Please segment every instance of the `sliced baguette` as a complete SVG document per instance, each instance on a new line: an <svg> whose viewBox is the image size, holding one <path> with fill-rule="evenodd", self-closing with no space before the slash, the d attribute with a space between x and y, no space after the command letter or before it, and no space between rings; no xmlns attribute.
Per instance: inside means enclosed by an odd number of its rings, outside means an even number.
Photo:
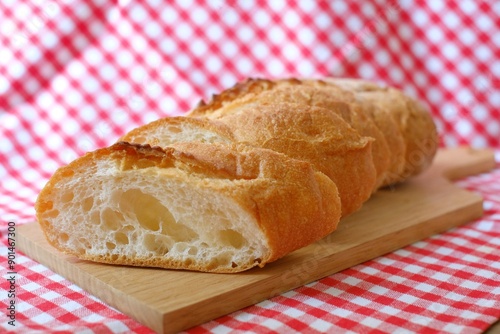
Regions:
<svg viewBox="0 0 500 334"><path fill-rule="evenodd" d="M39 195L36 204L37 217L48 240L56 248L84 259L107 263L215 272L237 272L264 265L325 236L335 230L341 216L356 211L379 187L403 180L424 170L431 162L437 148L437 132L428 111L419 103L397 90L358 80L292 80L248 80L215 96L208 104L202 103L185 117L165 118L135 129L121 138L123 142L89 153L57 171Z"/></svg>
<svg viewBox="0 0 500 334"><path fill-rule="evenodd" d="M375 186L376 174L371 153L372 139L361 135L338 115L348 111L347 105L338 102L332 103L329 110L323 108L291 103L280 103L274 104L261 101L257 103L241 103L224 117L216 119L183 117L161 119L145 126L140 127L121 138L135 143L137 138L146 143L158 145L162 147L171 146L189 136L184 136L183 131L200 133L200 137L215 138L220 135L223 139L232 137L236 142L244 142L254 146L273 150L310 163L333 180L338 187L342 206L342 215L345 216L359 209L370 196ZM225 125L232 131L232 135L226 135L227 129L221 125Z"/></svg>
<svg viewBox="0 0 500 334"><path fill-rule="evenodd" d="M242 144L228 145L196 142L178 143L176 147L162 148L118 142L110 147L94 151L57 170L39 195L36 204L37 218L49 242L58 249L83 259L106 263L214 272L237 272L257 266L262 266L323 237L335 230L340 216L340 203L337 188L331 180L308 163L290 158L283 154Z"/></svg>

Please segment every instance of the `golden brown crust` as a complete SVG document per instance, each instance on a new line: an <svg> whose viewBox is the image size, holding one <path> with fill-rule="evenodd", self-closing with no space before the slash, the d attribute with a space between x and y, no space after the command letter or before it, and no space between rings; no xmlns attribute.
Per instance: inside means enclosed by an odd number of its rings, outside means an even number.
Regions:
<svg viewBox="0 0 500 334"><path fill-rule="evenodd" d="M290 102L312 106L318 106L335 110L335 102L342 102L349 105L348 109L339 115L363 135L372 137L376 140L372 145L374 163L377 171L377 181L374 190L380 187L402 181L421 172L429 166L435 154L438 144L437 132L430 113L417 101L407 96L397 89L384 87L372 82L356 79L337 78L324 80L296 79L267 80L263 79L249 79L215 96L207 103L202 103L188 114L190 116L217 119L224 117L241 107L249 104Z"/></svg>
<svg viewBox="0 0 500 334"><path fill-rule="evenodd" d="M208 102L202 101L186 115L193 117L208 117L224 107L225 106L242 98L256 97L263 92L274 90L276 88L280 87L305 86L336 89L337 96L344 96L344 100L349 93L335 86L329 84L325 81L319 80L288 78L276 80L272 80L257 78L249 78L244 81L240 82L218 94L214 94ZM286 100L282 102L294 102Z"/></svg>
<svg viewBox="0 0 500 334"><path fill-rule="evenodd" d="M188 116L197 117L202 117L213 112L227 104L249 94L257 94L270 88L276 85L272 80L250 78L242 82L236 84L232 87L223 91L218 94L214 94L209 102L200 101L196 107L188 113Z"/></svg>
<svg viewBox="0 0 500 334"><path fill-rule="evenodd" d="M405 145L405 165L399 181L402 181L410 176L419 174L430 165L438 147L438 139L436 127L428 110L419 102L403 94L398 90L390 88L386 90L374 91L361 93L363 97L375 104L381 108L386 110L396 118L400 130L403 134Z"/></svg>
<svg viewBox="0 0 500 334"><path fill-rule="evenodd" d="M57 171L40 194L36 202L37 217L47 238L52 245L61 250L85 259L108 263L220 272L234 272L244 270L256 265L262 266L325 236L335 230L340 216L340 202L335 184L320 172L315 171L309 163L293 159L274 151L255 148L242 144L236 144L231 146L199 143L179 143L178 146L165 149L121 142L108 147L89 153ZM116 165L117 170L110 173L143 169L153 169L156 173L163 169L171 169L170 177L178 178L179 182L194 183L196 187L211 189L210 191L230 196L236 200L242 208L254 217L268 240L269 252L266 258L258 259L235 269L220 269L213 262L203 266L198 263L177 262L159 258L147 258L106 255L92 256L62 247L57 243L58 237L53 225L58 221L52 219L53 199L59 183L63 183L68 179L83 177L98 165L100 161L113 161Z"/></svg>
<svg viewBox="0 0 500 334"><path fill-rule="evenodd" d="M372 193L376 180L376 174L371 153L371 138L361 136L340 117L337 112L323 108L287 103L269 104L261 103L259 104L242 104L226 115L218 119L230 127L237 140L247 142L257 146L283 153L293 158L309 162L333 180L339 189L343 216L347 215L360 208L363 202L367 200ZM337 108L348 108L344 103L337 103Z"/></svg>
<svg viewBox="0 0 500 334"><path fill-rule="evenodd" d="M437 130L431 114L428 109L424 107L422 103L406 95L400 90L390 87L386 87L362 80L352 79L332 79L331 82L337 86L351 90L353 92L369 105L376 106L372 109L379 121L380 125L393 130L392 138L401 136L403 140L404 151L403 154L403 165L400 171L392 171L390 174L390 180L384 184L387 184L404 181L407 178L420 173L430 166L439 145ZM394 122L400 135L394 133L394 126L388 122Z"/></svg>
<svg viewBox="0 0 500 334"><path fill-rule="evenodd" d="M234 104L227 104L225 108L222 108L207 116L211 118L222 117L230 113L241 105L255 103L267 104L292 103L307 106L325 108L337 114L362 136L373 138L372 149L373 162L377 173L376 189L385 181L391 162L392 154L384 134L377 126L371 114L367 112L362 104L358 101L354 95L349 92L324 83L316 84L312 82L290 83L287 81L277 81L276 85L271 90L263 91L257 95L248 95L241 98Z"/></svg>

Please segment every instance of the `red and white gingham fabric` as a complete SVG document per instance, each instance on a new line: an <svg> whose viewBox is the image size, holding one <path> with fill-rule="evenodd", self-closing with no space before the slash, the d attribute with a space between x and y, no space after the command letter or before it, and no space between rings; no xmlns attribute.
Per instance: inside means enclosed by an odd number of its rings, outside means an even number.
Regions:
<svg viewBox="0 0 500 334"><path fill-rule="evenodd" d="M500 3L493 1L383 1L366 2L324 1L179 1L32 0L2 0L0 11L0 198L2 285L6 287L8 252L7 242L8 220L20 225L34 220L33 204L38 193L55 169L88 151L110 144L131 128L164 116L183 114L198 102L246 77L319 77L328 76L359 77L399 87L428 104L440 131L442 146L468 145L495 148L500 155ZM407 333L411 332L480 333L500 317L500 167L493 172L459 181L462 186L485 197L485 215L475 222L423 241L192 329L192 333L217 332L296 332ZM16 257L16 330L21 333L42 333L56 331L71 333L149 333L149 329L103 303L45 267L18 253ZM0 294L0 331L12 331L6 310L9 300L5 288Z"/></svg>

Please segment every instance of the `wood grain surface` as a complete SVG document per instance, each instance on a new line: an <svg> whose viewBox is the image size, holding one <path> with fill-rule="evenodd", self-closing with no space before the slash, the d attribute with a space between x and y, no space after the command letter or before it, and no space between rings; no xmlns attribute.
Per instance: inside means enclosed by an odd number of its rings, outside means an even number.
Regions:
<svg viewBox="0 0 500 334"><path fill-rule="evenodd" d="M108 265L84 261L60 253L47 243L37 223L26 224L18 227L18 246L22 252L73 282L97 297L159 333L177 332L237 310L334 273L372 259L449 229L469 222L482 216L482 200L480 196L455 187L449 180L489 171L495 165L493 152L486 150L475 150L467 148L440 150L432 166L426 173L403 184L379 191L356 213L342 220L338 230L316 243L294 252L264 268L257 268L238 274L214 274L183 271Z"/></svg>

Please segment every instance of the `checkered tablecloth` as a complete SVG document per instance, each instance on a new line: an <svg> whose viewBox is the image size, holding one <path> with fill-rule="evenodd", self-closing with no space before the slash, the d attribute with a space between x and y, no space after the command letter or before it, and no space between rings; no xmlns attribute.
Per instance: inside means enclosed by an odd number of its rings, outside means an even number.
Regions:
<svg viewBox="0 0 500 334"><path fill-rule="evenodd" d="M494 148L500 156L500 2L496 1L337 1L161 1L1 0L0 10L0 257L2 276L0 295L0 332L15 329L9 323L9 249L8 245L9 221L17 226L34 220L33 204L38 193L55 169L88 151L111 144L121 135L134 127L164 116L182 114L200 101L246 77L359 77L396 86L427 103L439 128L442 146L468 145ZM459 185L484 196L485 215L479 220L344 271L194 328L191 333L266 332L439 333L475 333L483 331L500 317L500 167L497 163L497 168L489 173L460 180ZM20 333L149 333L149 329L95 298L60 276L18 252L15 259L16 279L16 330Z"/></svg>

